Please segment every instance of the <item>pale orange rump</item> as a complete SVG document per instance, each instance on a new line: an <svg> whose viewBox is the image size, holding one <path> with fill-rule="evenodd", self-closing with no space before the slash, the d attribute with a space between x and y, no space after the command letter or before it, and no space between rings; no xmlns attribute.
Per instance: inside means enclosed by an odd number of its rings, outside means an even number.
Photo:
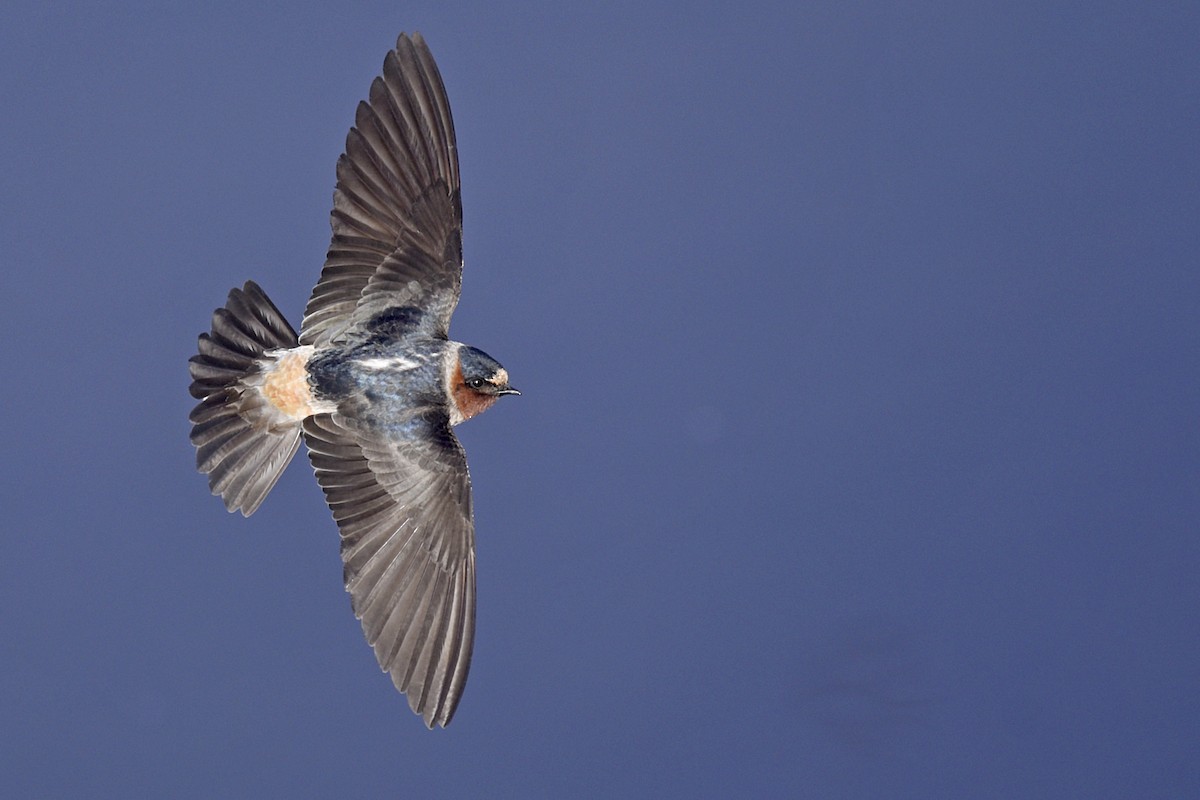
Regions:
<svg viewBox="0 0 1200 800"><path fill-rule="evenodd" d="M285 355L278 359L271 370L265 377L261 389L262 393L274 407L284 414L294 419L303 419L315 413L312 406L313 399L306 369L309 352L293 352Z"/></svg>

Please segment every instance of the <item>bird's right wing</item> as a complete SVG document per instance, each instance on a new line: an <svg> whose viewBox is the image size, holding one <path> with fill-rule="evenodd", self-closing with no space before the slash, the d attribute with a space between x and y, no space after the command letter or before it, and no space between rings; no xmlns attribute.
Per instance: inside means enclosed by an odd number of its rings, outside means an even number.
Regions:
<svg viewBox="0 0 1200 800"><path fill-rule="evenodd" d="M428 726L448 724L455 711L467 677L472 652L475 621L475 557L470 485L465 456L444 415L416 415L401 425L382 430L337 413L312 416L304 422L304 435L315 471L340 530L346 589L379 663Z"/></svg>

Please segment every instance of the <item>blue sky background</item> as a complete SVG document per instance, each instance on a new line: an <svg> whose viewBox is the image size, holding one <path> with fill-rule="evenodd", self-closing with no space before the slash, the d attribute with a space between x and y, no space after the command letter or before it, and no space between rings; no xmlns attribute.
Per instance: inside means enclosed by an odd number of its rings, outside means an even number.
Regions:
<svg viewBox="0 0 1200 800"><path fill-rule="evenodd" d="M0 199L3 557L0 561L0 788L7 797L514 797L1177 798L1200 795L1200 12L1193 3L615 3L584 11L553 3L97 4L7 2L0 9ZM426 34L450 91L461 151L468 267L452 334L500 358L525 394L459 429L474 473L479 554L479 634L465 699L449 730L428 732L377 668L343 592L336 531L305 458L298 459L253 519L227 515L192 466L186 360L230 286L255 278L296 324L325 255L334 166L355 109L401 29Z"/></svg>

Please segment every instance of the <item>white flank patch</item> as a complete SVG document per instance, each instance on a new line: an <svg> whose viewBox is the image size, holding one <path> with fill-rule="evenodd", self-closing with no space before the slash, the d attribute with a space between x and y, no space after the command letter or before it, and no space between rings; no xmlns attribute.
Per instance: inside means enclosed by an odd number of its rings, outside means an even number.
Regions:
<svg viewBox="0 0 1200 800"><path fill-rule="evenodd" d="M365 359L357 362L362 368L373 370L406 371L421 366L420 362L400 356L397 357L381 357Z"/></svg>

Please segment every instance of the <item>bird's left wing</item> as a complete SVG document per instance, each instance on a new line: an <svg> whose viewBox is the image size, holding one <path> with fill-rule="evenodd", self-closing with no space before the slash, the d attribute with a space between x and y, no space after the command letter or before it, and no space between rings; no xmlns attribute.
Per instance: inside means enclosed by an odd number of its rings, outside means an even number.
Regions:
<svg viewBox="0 0 1200 800"><path fill-rule="evenodd" d="M444 415L418 414L401 424L379 428L338 413L312 416L304 422L304 434L313 466L340 530L345 582L356 614L380 664L429 727L448 724L459 702L470 664L475 622L474 540L470 485L465 456Z"/></svg>
<svg viewBox="0 0 1200 800"><path fill-rule="evenodd" d="M461 289L462 253L462 215L458 157L449 103L441 76L426 43L418 33L410 38L402 34L385 59L382 75L372 82L368 102L359 103L355 124L347 136L345 153L339 158L331 222L333 236L322 273L306 307L300 333L301 344L325 345L391 308L409 309L409 323L444 338Z"/></svg>

